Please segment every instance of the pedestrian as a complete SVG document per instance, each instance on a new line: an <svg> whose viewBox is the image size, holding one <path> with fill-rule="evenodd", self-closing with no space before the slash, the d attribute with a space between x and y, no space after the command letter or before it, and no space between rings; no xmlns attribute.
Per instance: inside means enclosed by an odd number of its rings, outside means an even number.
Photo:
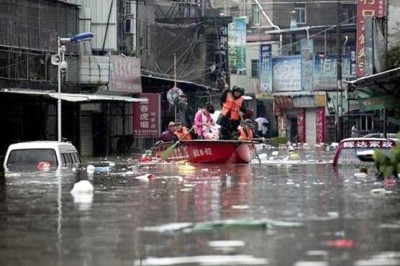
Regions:
<svg viewBox="0 0 400 266"><path fill-rule="evenodd" d="M192 138L188 128L187 127L182 125L179 121L176 121L175 123L175 127L176 129L174 133L174 142L182 140L191 140Z"/></svg>
<svg viewBox="0 0 400 266"><path fill-rule="evenodd" d="M255 118L255 122L257 123L257 133L259 136L267 138L268 132L269 121L266 117L262 116Z"/></svg>
<svg viewBox="0 0 400 266"><path fill-rule="evenodd" d="M214 107L208 101L203 107L198 110L195 116L194 120L194 124L196 127L196 137L199 139L204 139L205 137L205 133L207 133L210 131L211 127L215 125L215 123L211 115L212 114L214 113Z"/></svg>
<svg viewBox="0 0 400 266"><path fill-rule="evenodd" d="M175 106L175 119L179 121L182 125L188 128L191 128L193 119L192 114L193 116L193 114L192 110L188 104L187 100L187 96L184 92L180 92L178 97L174 100Z"/></svg>
<svg viewBox="0 0 400 266"><path fill-rule="evenodd" d="M359 131L356 124L353 124L352 128L351 129L351 137L352 137L354 138L359 136Z"/></svg>
<svg viewBox="0 0 400 266"><path fill-rule="evenodd" d="M172 122L173 121L169 122L168 127L165 131L161 133L158 140L164 142L172 142L174 140L175 124L176 123Z"/></svg>
<svg viewBox="0 0 400 266"><path fill-rule="evenodd" d="M238 127L238 139L241 140L251 140L256 136L254 132L254 124L252 120L250 119L245 119L241 125L239 126Z"/></svg>
<svg viewBox="0 0 400 266"><path fill-rule="evenodd" d="M244 89L234 85L232 89L228 88L224 89L221 93L220 100L222 107L221 113L218 119L217 124L221 125L220 132L220 138L226 140L233 139L235 138L234 134L237 133L237 129L243 119L243 113L247 110L244 106L244 101L243 97L244 93Z"/></svg>

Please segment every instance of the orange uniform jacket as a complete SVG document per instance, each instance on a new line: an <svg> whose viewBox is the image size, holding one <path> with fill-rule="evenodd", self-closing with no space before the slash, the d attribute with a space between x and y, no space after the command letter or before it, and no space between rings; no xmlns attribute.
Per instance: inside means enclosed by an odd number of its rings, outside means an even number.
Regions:
<svg viewBox="0 0 400 266"><path fill-rule="evenodd" d="M243 97L239 97L239 98L235 100L232 95L232 93L228 93L226 99L226 100L223 104L221 113L222 113L223 116L227 117L227 116L230 110L230 119L233 120L240 120L241 118L240 114L239 116L240 109L243 103Z"/></svg>
<svg viewBox="0 0 400 266"><path fill-rule="evenodd" d="M241 126L238 128L239 132L239 140L251 140L253 137L253 131L251 130L247 130L247 131L242 127Z"/></svg>
<svg viewBox="0 0 400 266"><path fill-rule="evenodd" d="M186 127L182 127L182 130L177 130L173 133L177 136L178 140L192 140L191 135Z"/></svg>

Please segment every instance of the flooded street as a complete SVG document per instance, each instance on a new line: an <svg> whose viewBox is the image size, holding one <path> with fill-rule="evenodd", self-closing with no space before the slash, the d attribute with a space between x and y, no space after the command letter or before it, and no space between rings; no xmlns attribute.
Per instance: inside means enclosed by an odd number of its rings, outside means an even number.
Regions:
<svg viewBox="0 0 400 266"><path fill-rule="evenodd" d="M306 266L345 265L400 265L399 245L400 241L400 195L397 187L385 187L380 183L375 182L374 169L370 169L368 176L355 178L358 168L334 169L331 164L333 152L310 150L291 153L286 151L259 150L260 164L256 158L250 165L233 165L139 164L123 165L102 173L88 174L86 168L80 173L36 173L26 176L16 175L8 176L0 185L0 265L7 265L187 265L285 265ZM70 192L79 179L88 179L94 186L93 194L83 193L73 196Z"/></svg>

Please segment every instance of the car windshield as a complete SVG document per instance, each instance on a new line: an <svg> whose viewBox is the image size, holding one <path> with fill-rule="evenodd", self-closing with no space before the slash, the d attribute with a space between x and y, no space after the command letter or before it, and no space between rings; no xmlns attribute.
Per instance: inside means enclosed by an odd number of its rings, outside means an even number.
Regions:
<svg viewBox="0 0 400 266"><path fill-rule="evenodd" d="M382 138L384 137L384 133L370 133L368 134L362 137L367 138ZM387 133L387 138L396 138L396 133Z"/></svg>
<svg viewBox="0 0 400 266"><path fill-rule="evenodd" d="M49 163L51 167L57 167L58 164L55 150L51 149L21 149L19 150L13 150L10 154L7 163L7 167L10 168L19 167L23 167L23 168L32 166L36 167L40 162L44 162Z"/></svg>

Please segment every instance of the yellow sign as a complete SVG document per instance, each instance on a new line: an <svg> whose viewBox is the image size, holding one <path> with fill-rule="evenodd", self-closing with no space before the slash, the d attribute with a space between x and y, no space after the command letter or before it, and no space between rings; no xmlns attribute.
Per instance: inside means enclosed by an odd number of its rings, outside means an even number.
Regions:
<svg viewBox="0 0 400 266"><path fill-rule="evenodd" d="M256 99L274 99L273 95L271 93L265 92L261 92L263 93L256 93L255 96Z"/></svg>

